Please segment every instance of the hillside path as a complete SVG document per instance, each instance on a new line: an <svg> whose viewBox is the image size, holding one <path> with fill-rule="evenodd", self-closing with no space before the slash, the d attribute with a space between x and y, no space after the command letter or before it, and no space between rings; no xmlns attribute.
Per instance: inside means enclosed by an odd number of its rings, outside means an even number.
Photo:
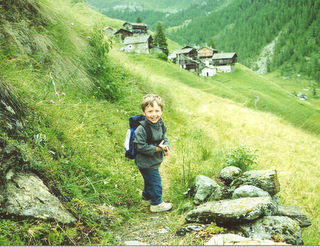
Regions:
<svg viewBox="0 0 320 247"><path fill-rule="evenodd" d="M172 211L159 213L152 213L149 208L150 204L149 202L141 200L142 214L138 214L136 219L131 220L123 225L121 231L115 233L115 237L119 240L121 245L171 245L174 238L178 238L175 233L170 230L172 224L174 224L177 222L176 217L176 213ZM167 175L165 163L169 162L170 156L169 156L161 167L160 172L162 181L164 201L169 189L169 185L170 181Z"/></svg>

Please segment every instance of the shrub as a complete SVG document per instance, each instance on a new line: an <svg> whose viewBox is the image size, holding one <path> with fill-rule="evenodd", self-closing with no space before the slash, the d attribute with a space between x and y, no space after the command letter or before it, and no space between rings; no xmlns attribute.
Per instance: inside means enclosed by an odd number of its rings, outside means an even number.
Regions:
<svg viewBox="0 0 320 247"><path fill-rule="evenodd" d="M164 53L157 53L157 58L161 60L168 61L168 56Z"/></svg>
<svg viewBox="0 0 320 247"><path fill-rule="evenodd" d="M238 167L243 171L247 171L251 169L256 165L257 165L256 158L257 158L256 153L255 155L256 150L252 150L244 145L240 145L240 146L235 148L235 149L228 153L225 161L223 166L225 167L230 166L234 166Z"/></svg>

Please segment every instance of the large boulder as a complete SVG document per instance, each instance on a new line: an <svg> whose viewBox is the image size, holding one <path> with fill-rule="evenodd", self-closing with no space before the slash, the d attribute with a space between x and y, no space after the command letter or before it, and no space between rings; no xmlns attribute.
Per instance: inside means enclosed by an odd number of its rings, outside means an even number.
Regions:
<svg viewBox="0 0 320 247"><path fill-rule="evenodd" d="M300 227L307 227L311 226L312 223L311 222L307 217L298 207L294 206L279 205L278 207L278 211L277 215L281 216L285 216L290 217L290 218L295 220L299 223Z"/></svg>
<svg viewBox="0 0 320 247"><path fill-rule="evenodd" d="M266 197L264 196L270 197L269 193L255 186L249 185L243 185L236 189L235 190L232 195L233 200L234 199L244 197Z"/></svg>
<svg viewBox="0 0 320 247"><path fill-rule="evenodd" d="M273 169L268 169L270 170L253 170L245 172L238 178L232 182L230 186L233 187L237 188L241 186L242 185L252 185L262 189L262 190L266 191L272 196L279 192L280 190L280 184L278 180L277 171Z"/></svg>
<svg viewBox="0 0 320 247"><path fill-rule="evenodd" d="M186 222L206 223L215 222L220 225L228 225L236 223L241 223L251 221L263 216L268 215L274 215L277 211L277 205L268 197L257 197L253 198L242 198L231 200L211 201L199 206L195 209L189 212L186 216Z"/></svg>
<svg viewBox="0 0 320 247"><path fill-rule="evenodd" d="M229 166L224 168L220 171L220 173L219 177L228 184L229 184L241 174L242 170L240 168L233 166Z"/></svg>
<svg viewBox="0 0 320 247"><path fill-rule="evenodd" d="M14 173L11 169L6 175L6 183L3 189L0 193L4 195L3 206L5 206L1 209L4 213L17 216L28 217L33 217L48 220L55 220L62 223L68 224L76 221L76 219L67 211L56 197L52 195L39 177L32 173Z"/></svg>
<svg viewBox="0 0 320 247"><path fill-rule="evenodd" d="M215 199L220 199L219 197L221 189L219 185L213 180L208 177L202 175L198 175L196 178L195 185L195 189L194 202L195 204L199 204L203 202L209 198L213 193L218 192L217 195L216 197L215 195Z"/></svg>
<svg viewBox="0 0 320 247"><path fill-rule="evenodd" d="M266 216L251 223L236 226L239 230L244 233L245 236L255 239L269 240L280 241L295 245L302 245L303 241L301 237L301 230L299 224L294 220L288 217L284 216Z"/></svg>
<svg viewBox="0 0 320 247"><path fill-rule="evenodd" d="M218 245L287 245L286 243L282 242L275 242L271 240L264 240L247 238L236 234L227 233L229 234L219 234L215 235L207 242L203 245L209 245L213 246Z"/></svg>

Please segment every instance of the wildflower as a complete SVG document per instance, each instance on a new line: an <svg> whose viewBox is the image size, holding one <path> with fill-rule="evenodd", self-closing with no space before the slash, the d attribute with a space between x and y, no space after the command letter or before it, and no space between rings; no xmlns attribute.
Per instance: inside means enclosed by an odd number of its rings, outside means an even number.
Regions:
<svg viewBox="0 0 320 247"><path fill-rule="evenodd" d="M64 147L64 145L61 145L62 150Z"/></svg>
<svg viewBox="0 0 320 247"><path fill-rule="evenodd" d="M71 23L71 26L75 25L73 24L75 23Z"/></svg>
<svg viewBox="0 0 320 247"><path fill-rule="evenodd" d="M294 233L294 234L291 235L294 237L296 237L298 235Z"/></svg>
<svg viewBox="0 0 320 247"><path fill-rule="evenodd" d="M53 104L56 103L52 100L50 100L50 104Z"/></svg>
<svg viewBox="0 0 320 247"><path fill-rule="evenodd" d="M58 97L59 97L59 93L57 91L55 95Z"/></svg>
<svg viewBox="0 0 320 247"><path fill-rule="evenodd" d="M65 97L67 95L63 92L60 94Z"/></svg>
<svg viewBox="0 0 320 247"><path fill-rule="evenodd" d="M87 36L88 39L91 39L91 36Z"/></svg>
<svg viewBox="0 0 320 247"><path fill-rule="evenodd" d="M122 203L119 201L116 202L117 205L121 205Z"/></svg>

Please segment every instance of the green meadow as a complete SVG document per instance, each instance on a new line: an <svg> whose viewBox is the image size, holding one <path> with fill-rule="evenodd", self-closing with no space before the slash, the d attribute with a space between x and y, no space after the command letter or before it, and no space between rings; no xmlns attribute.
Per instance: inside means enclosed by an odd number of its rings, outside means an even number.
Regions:
<svg viewBox="0 0 320 247"><path fill-rule="evenodd" d="M191 200L182 194L192 185L198 173L214 178L222 167L228 153L243 144L249 149L256 150L258 169L277 169L281 186L280 199L283 204L296 205L304 211L312 222L312 226L303 231L303 239L307 245L320 245L320 216L319 212L320 194L319 169L320 127L319 98L311 93L309 81L293 79L283 80L280 75L272 74L264 76L258 75L240 64L236 64L236 72L232 74L220 74L212 78L201 78L153 55L126 54L119 51L121 46L114 38L106 36L101 30L105 26L119 28L122 22L104 16L87 8L85 4L59 0L53 2L48 0L34 1L28 0L22 5L13 6L11 14L21 21L10 21L9 17L1 22L6 38L0 40L0 51L1 83L6 83L26 109L24 141L11 137L1 128L1 136L21 150L25 163L23 169L36 170L46 178L48 183L60 193L64 203L79 220L75 225L60 225L54 222L45 222L38 220L5 218L0 221L0 245L116 245L121 244L113 234L122 230L126 222L137 223L148 214L148 209L142 205L139 192L143 184L141 176L131 160L124 158L123 144L130 116L141 113L140 102L145 93L155 93L161 95L165 102L164 120L168 128L168 136L171 142L171 154L161 166L164 189L164 199L173 202L175 208L168 214L170 230L173 234L184 222L185 204ZM167 245L185 245L204 244L204 239L171 238ZM310 100L303 102L293 95L294 91L298 92L306 88ZM169 42L169 50L180 48L176 43ZM19 10L19 6L31 12L23 16ZM37 14L32 12L30 6L36 6Z"/></svg>

